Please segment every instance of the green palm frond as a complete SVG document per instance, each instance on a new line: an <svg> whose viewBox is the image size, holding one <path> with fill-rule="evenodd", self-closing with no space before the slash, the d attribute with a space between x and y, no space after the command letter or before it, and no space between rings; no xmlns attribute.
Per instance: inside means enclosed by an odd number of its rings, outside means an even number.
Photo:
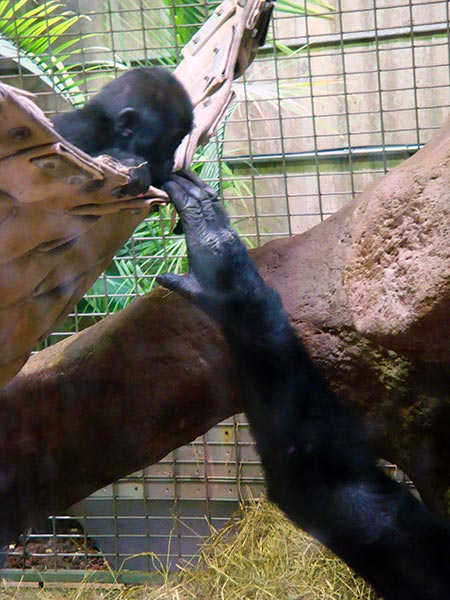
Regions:
<svg viewBox="0 0 450 600"><path fill-rule="evenodd" d="M0 0L0 51L1 55L11 59L27 69L38 77L51 87L56 89L65 99L76 105L84 102L84 95L63 62L81 50L72 47L77 43L78 39L67 40L57 43L80 20L88 18L63 9L64 5L54 0L49 0L38 6L26 9L29 0Z"/></svg>
<svg viewBox="0 0 450 600"><path fill-rule="evenodd" d="M79 48L80 35L75 35L69 39L64 39L80 21L89 20L89 17L68 11L64 5L56 0L48 0L37 6L29 0L0 0L0 55L10 59L41 79L45 84L54 89L73 106L83 105L86 99L73 73L80 70L80 65L73 61L77 55L87 51L104 50L104 48L93 47ZM116 61L103 61L101 68L125 68L124 64ZM83 34L83 40L89 38L92 34ZM31 9L26 7L32 3ZM91 75L90 80L97 75Z"/></svg>

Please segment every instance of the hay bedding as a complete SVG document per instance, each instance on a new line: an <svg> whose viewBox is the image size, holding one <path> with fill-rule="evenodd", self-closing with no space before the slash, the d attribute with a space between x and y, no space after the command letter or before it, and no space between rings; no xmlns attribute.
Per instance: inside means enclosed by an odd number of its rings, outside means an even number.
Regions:
<svg viewBox="0 0 450 600"><path fill-rule="evenodd" d="M176 586L154 591L147 596L148 600L366 600L377 600L376 596L367 583L355 576L349 568L309 536L301 532L273 505L266 500L249 502L243 505L241 517L219 532L214 532L202 548L198 565L194 570L185 569L181 576L181 582Z"/></svg>
<svg viewBox="0 0 450 600"><path fill-rule="evenodd" d="M24 600L233 600L374 600L378 598L366 582L354 575L350 569L314 540L297 529L270 502L264 500L244 503L240 517L218 532L214 531L201 549L198 564L195 568L185 567L175 581L165 573L165 584L157 587L136 586L131 588L99 589L81 585L77 589L66 590L47 588L38 591L4 589L0 594L0 600L10 600L15 597Z"/></svg>

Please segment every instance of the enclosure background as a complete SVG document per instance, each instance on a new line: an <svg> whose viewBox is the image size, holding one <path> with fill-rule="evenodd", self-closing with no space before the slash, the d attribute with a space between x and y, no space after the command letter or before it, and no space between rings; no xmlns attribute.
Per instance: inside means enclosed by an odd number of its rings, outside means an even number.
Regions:
<svg viewBox="0 0 450 600"><path fill-rule="evenodd" d="M268 39L253 65L236 84L237 101L219 138L200 154L201 175L220 187L234 223L249 245L260 245L273 238L297 234L321 222L390 169L412 154L433 135L446 117L449 104L449 3L443 0L330 0L331 9L317 9L323 16L297 16L276 10ZM152 556L141 553L155 553L171 567L191 558L211 526L220 528L248 493L259 495L263 487L262 475L245 419L240 415L214 427L207 435L172 453L159 463L104 488L54 520L48 538L77 538L81 545L87 535L93 538L115 570L127 559L126 569L152 569L155 565ZM63 3L74 12L91 17L75 24L62 38L75 41L80 53L68 58L65 64L81 65L70 72L78 86L66 94L74 100L99 88L111 74L117 74L124 65L171 63L180 53L181 43L218 3L203 1L189 3L165 0L74 0ZM85 327L150 289L157 272L185 266L183 238L170 236L169 211L163 211L138 228L131 242L119 253L112 266L47 343L53 343ZM70 107L68 102L30 68L23 55L3 52L0 61L1 80L36 93L38 104L50 114ZM64 525L69 515L78 517L85 531L71 531ZM46 557L48 566L61 566L61 552ZM83 31L91 36L77 41ZM302 0L297 1L299 8L308 8ZM188 8L195 9L190 23ZM22 8L12 17L19 20ZM0 19L0 43L3 38Z"/></svg>

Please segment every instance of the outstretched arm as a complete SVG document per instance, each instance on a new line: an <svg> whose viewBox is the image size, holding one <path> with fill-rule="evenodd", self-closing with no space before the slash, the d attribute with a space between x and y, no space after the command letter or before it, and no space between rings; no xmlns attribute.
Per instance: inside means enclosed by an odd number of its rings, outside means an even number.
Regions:
<svg viewBox="0 0 450 600"><path fill-rule="evenodd" d="M162 285L183 295L221 324L241 374L243 401L264 468L270 498L279 505L294 522L323 542L370 582L386 600L440 600L450 597L450 528L410 494L406 488L392 481L381 472L358 424L340 403L315 365L290 324L277 292L265 284L250 259L244 246L231 226L221 204L213 191L194 175L185 173L182 177L176 175L164 186L178 211L186 236L190 269L185 277L167 274L158 279Z"/></svg>

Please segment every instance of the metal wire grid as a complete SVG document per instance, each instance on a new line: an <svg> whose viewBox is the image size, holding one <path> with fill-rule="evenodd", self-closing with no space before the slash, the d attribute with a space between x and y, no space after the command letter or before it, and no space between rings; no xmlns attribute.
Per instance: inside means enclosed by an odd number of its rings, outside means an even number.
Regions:
<svg viewBox="0 0 450 600"><path fill-rule="evenodd" d="M237 86L238 99L222 136L202 160L211 167L211 183L220 185L233 222L251 246L306 230L333 213L378 177L410 155L431 137L446 116L449 102L449 6L446 1L404 0L336 0L333 9L322 19L276 13L267 44ZM189 446L177 450L159 463L99 491L69 511L84 525L81 532L65 526L68 516L54 517L50 531L40 536L48 544L47 567L58 567L60 555L75 556L50 541L79 540L78 552L88 564L87 535L93 537L113 568L141 569L150 570L158 566L154 554L171 569L181 560L189 561L211 525L219 528L235 510L239 499L250 489L257 496L264 484L245 419L237 416L221 424ZM78 59L83 70L119 57L133 65L143 62L149 64L173 51L179 56L177 28L190 30L190 22L174 24L163 41L157 34L186 4L182 3L128 2L79 0L69 4L77 12L90 14L91 22L81 22L75 27L93 34L93 40L110 50L88 50L84 39ZM55 342L111 312L118 300L124 304L149 288L156 269L167 270L184 257L182 245L173 247L167 212L150 217L115 260L116 273L107 273L81 306L75 308L62 329L51 335L47 343ZM12 83L38 92L39 101L49 112L63 108L61 100L25 69L21 61L0 60L0 72ZM94 91L104 80L77 77L84 91ZM216 4L205 1L188 5L206 16ZM159 254L142 257L143 244L155 243ZM124 271L123 265L132 266L131 273Z"/></svg>

